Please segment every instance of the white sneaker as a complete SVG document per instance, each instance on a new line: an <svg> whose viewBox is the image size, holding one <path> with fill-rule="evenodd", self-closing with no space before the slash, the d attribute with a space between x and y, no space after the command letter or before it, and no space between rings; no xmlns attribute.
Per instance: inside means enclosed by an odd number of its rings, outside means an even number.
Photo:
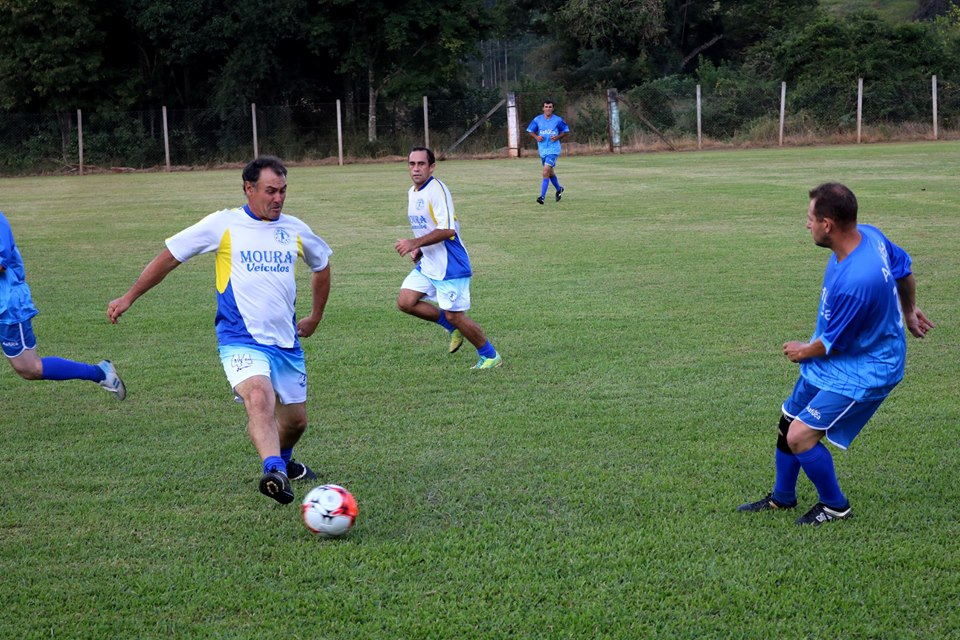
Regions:
<svg viewBox="0 0 960 640"><path fill-rule="evenodd" d="M110 392L115 394L118 400L124 400L126 395L125 385L119 377L113 364L108 360L104 360L97 364L105 373L106 378L98 383L101 387Z"/></svg>

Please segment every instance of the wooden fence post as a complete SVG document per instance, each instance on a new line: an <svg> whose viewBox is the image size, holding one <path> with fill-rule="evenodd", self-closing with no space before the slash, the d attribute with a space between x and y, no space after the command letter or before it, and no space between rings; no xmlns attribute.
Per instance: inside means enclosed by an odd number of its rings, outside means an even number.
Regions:
<svg viewBox="0 0 960 640"><path fill-rule="evenodd" d="M79 165L78 169L79 175L83 176L84 170L83 145L82 120L82 113L81 109L77 109L78 143Z"/></svg>
<svg viewBox="0 0 960 640"><path fill-rule="evenodd" d="M697 146L698 150L702 149L702 123L701 118L702 114L701 101L701 88L700 84L696 84L696 112L697 134Z"/></svg>
<svg viewBox="0 0 960 640"><path fill-rule="evenodd" d="M934 140L938 140L938 108L937 85L937 75L932 75L932 108L933 134Z"/></svg>
<svg viewBox="0 0 960 640"><path fill-rule="evenodd" d="M507 105L508 152L508 157L520 158L519 130L518 109L516 100L516 96L514 92L508 92L506 101Z"/></svg>
<svg viewBox="0 0 960 640"><path fill-rule="evenodd" d="M167 111L166 106L162 106L162 120L164 144L165 156L165 169L168 173L171 169L168 128Z"/></svg>
<svg viewBox="0 0 960 640"><path fill-rule="evenodd" d="M429 149L430 148L429 135L428 101L427 96L423 96L423 110L424 132L424 146Z"/></svg>
<svg viewBox="0 0 960 640"><path fill-rule="evenodd" d="M858 78L857 114L857 132L856 139L858 144L861 143L862 115L863 82L863 78Z"/></svg>
<svg viewBox="0 0 960 640"><path fill-rule="evenodd" d="M781 85L780 115L779 130L779 146L783 146L784 134L785 112L786 86L786 82L784 80Z"/></svg>
<svg viewBox="0 0 960 640"><path fill-rule="evenodd" d="M341 102L338 98L336 101L337 127L338 151L338 157L339 165L343 166L343 136L341 112Z"/></svg>
<svg viewBox="0 0 960 640"><path fill-rule="evenodd" d="M253 140L253 144L254 158L259 157L258 146L258 135L257 128L256 107L255 103L251 103L252 128Z"/></svg>
<svg viewBox="0 0 960 640"><path fill-rule="evenodd" d="M607 89L608 132L608 147L610 152L619 154L621 151L621 127L619 114L618 93L615 88Z"/></svg>

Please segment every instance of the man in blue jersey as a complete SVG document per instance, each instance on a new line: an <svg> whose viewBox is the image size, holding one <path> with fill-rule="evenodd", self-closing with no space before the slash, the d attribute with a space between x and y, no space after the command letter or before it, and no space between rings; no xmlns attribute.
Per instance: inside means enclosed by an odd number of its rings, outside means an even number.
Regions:
<svg viewBox="0 0 960 640"><path fill-rule="evenodd" d="M543 114L535 117L526 130L537 142L543 170L540 196L536 199L538 204L543 205L549 184L553 184L555 190L555 200L559 202L564 191L558 180L555 171L557 160L561 152L561 140L568 135L570 130L566 122L559 116L554 113L554 106L552 100L544 100L543 105Z"/></svg>
<svg viewBox="0 0 960 640"><path fill-rule="evenodd" d="M56 357L39 357L36 348L37 342L32 326L32 318L39 313L32 300L31 292L25 278L25 269L21 254L15 242L10 224L4 214L0 210L0 340L3 352L17 374L25 380L86 380L95 382L122 401L126 395L125 386L117 374L114 365L107 359L95 365L68 360Z"/></svg>
<svg viewBox="0 0 960 640"><path fill-rule="evenodd" d="M824 438L844 451L904 375L906 344L904 327L920 339L934 326L915 304L915 281L911 271L911 257L875 227L857 223L857 201L852 191L839 183L825 183L810 191L807 224L815 244L833 251L825 271L816 326L810 342L791 341L783 344L783 353L789 360L800 364L800 376L790 397L783 403L775 455L776 476L773 491L760 500L739 506L738 511L752 512L797 507L796 485L801 468L814 485L820 499L797 523L817 526L826 522L848 518L853 514L848 500L838 485L832 455L820 440Z"/></svg>
<svg viewBox="0 0 960 640"><path fill-rule="evenodd" d="M321 320L330 290L329 246L299 219L282 213L287 190L287 171L281 160L271 156L260 156L243 169L243 186L247 205L218 211L166 240L166 247L149 263L128 292L108 304L108 318L115 324L135 300L159 283L180 264L201 253L215 253L217 310L215 324L221 363L236 398L244 404L247 414L248 433L262 461L261 493L285 505L295 498L289 479L314 479L317 475L304 464L292 459L293 448L307 428L307 372L299 338L312 336ZM295 310L296 293L295 266L299 257L312 272L310 314L297 321Z"/></svg>
<svg viewBox="0 0 960 640"><path fill-rule="evenodd" d="M470 307L470 281L472 274L469 258L462 242L450 192L445 184L432 176L436 166L434 153L425 147L415 147L408 156L408 168L413 184L408 193L408 218L415 238L397 239L395 250L402 256L409 255L416 266L403 281L397 303L400 310L416 317L439 324L450 333L450 353L457 352L465 338L478 349L479 360L472 368L481 370L501 367L503 358L487 339L481 327L465 313ZM439 307L430 304L427 300L435 301Z"/></svg>

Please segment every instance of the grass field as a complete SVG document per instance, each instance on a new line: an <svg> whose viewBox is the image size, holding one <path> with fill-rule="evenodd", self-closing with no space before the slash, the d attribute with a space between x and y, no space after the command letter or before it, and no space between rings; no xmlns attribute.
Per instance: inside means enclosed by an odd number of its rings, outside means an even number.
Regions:
<svg viewBox="0 0 960 640"><path fill-rule="evenodd" d="M124 292L168 236L217 208L241 203L240 171L0 179L0 205L13 223L40 314L35 320L41 355L115 361L129 389L121 404L88 382L27 383L0 367L0 478L0 638L27 638L910 638L960 637L960 472L956 463L960 417L960 252L960 142L562 158L558 170L568 192L561 203L537 206L537 159L441 162L437 173L451 188L475 269L472 314L507 359L500 371L473 372L474 349L449 356L443 330L397 312L394 297L410 264L392 251L396 239L407 235L404 164L292 168L286 211L306 219L333 247L333 291L322 328L303 344L308 357L311 426L296 455L356 495L361 511L356 529L343 541L321 541L307 534L295 506L279 506L256 492L260 466L215 354L213 258L204 255L180 267L112 327L105 319L106 303ZM847 453L834 450L840 480L855 509L855 519L814 529L794 526L795 513L740 514L734 507L771 489L775 423L798 370L780 354L783 341L810 337L827 251L813 246L805 225L807 190L825 180L843 180L859 195L862 221L877 224L913 255L920 307L939 325L924 341L910 339L907 376ZM813 487L801 476L800 501L804 510L817 500Z"/></svg>

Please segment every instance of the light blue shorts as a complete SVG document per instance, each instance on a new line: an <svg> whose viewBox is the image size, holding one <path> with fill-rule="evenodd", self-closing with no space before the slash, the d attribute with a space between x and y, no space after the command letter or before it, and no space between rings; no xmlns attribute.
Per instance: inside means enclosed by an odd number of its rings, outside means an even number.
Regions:
<svg viewBox="0 0 960 640"><path fill-rule="evenodd" d="M558 155L552 154L554 155L549 155L541 157L541 161L542 165L547 165L555 168L558 160Z"/></svg>
<svg viewBox="0 0 960 640"><path fill-rule="evenodd" d="M4 355L10 358L14 358L22 354L25 349L36 349L36 339L32 327L32 323L29 319L23 322L15 324L0 324L0 341Z"/></svg>
<svg viewBox="0 0 960 640"><path fill-rule="evenodd" d="M437 303L442 310L449 311L467 311L470 307L470 277L447 280L434 280L427 277L415 268L403 281L401 288L416 291L423 293L422 299Z"/></svg>
<svg viewBox="0 0 960 640"><path fill-rule="evenodd" d="M276 347L260 345L225 345L219 347L219 353L225 373L232 388L255 375L268 377L281 403L286 405L306 402L307 393L307 377L304 357L302 352L296 353Z"/></svg>
<svg viewBox="0 0 960 640"><path fill-rule="evenodd" d="M813 429L826 432L827 441L842 449L847 449L882 403L883 399L856 402L851 398L817 388L801 377L797 382L791 395L783 404L782 411L790 420L797 419Z"/></svg>

